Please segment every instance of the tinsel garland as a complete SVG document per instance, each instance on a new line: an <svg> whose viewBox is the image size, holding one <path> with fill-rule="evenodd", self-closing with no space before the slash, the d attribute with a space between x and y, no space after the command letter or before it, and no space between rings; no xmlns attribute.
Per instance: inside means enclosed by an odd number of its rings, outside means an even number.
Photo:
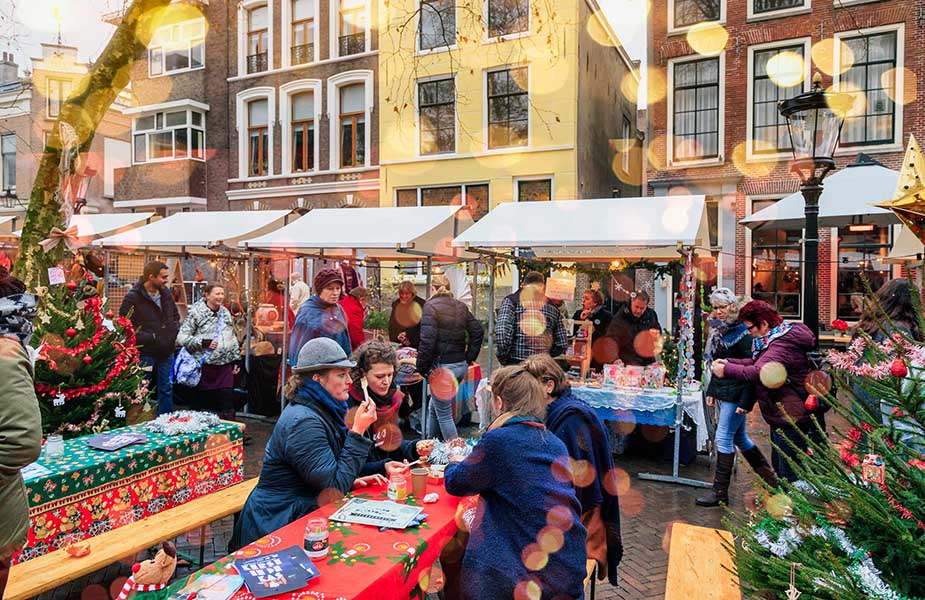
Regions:
<svg viewBox="0 0 925 600"><path fill-rule="evenodd" d="M113 368L109 371L104 379L95 385L69 389L62 391L59 387L42 383L36 383L35 388L37 392L53 397L63 395L66 400L77 398L89 394L99 393L106 389L113 380L124 372L126 368L132 364L138 352L133 339L128 346L120 348L121 352L115 361Z"/></svg>
<svg viewBox="0 0 925 600"><path fill-rule="evenodd" d="M900 332L882 342L878 343L865 336L860 336L854 339L845 351L830 350L827 355L827 360L835 369L842 370L859 377L867 377L878 380L887 379L891 374L890 368L893 359L903 356L909 357L912 361L925 362L925 347L916 345ZM871 359L864 356L868 351L888 357L884 360Z"/></svg>
<svg viewBox="0 0 925 600"><path fill-rule="evenodd" d="M565 265L549 260L543 260L524 258L514 258L513 262L521 272L532 270L544 272L560 271L586 275L593 281L601 280L610 277L613 273L627 270L642 269L653 272L656 279L662 279L667 276L673 275L682 264L680 260L674 260L664 264L658 264L644 259L633 262L620 262L619 267L597 268L592 268L580 263Z"/></svg>
<svg viewBox="0 0 925 600"><path fill-rule="evenodd" d="M457 454L465 457L470 454L477 441L473 439L465 439L465 445L460 445L459 443L443 442L434 439L434 448L428 458L429 464L441 465L445 465L449 464L451 455Z"/></svg>
<svg viewBox="0 0 925 600"><path fill-rule="evenodd" d="M182 410L161 415L154 420L147 423L144 427L150 431L170 436L198 433L219 425L220 421L219 417L213 413L197 411Z"/></svg>

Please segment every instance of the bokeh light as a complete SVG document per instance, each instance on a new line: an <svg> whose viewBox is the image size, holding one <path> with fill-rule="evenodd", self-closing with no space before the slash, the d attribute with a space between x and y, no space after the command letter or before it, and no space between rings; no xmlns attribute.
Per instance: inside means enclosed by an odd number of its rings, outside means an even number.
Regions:
<svg viewBox="0 0 925 600"><path fill-rule="evenodd" d="M562 531L555 527L548 526L541 529L537 537L538 544L541 549L548 554L553 554L559 551L564 544L564 535Z"/></svg>
<svg viewBox="0 0 925 600"><path fill-rule="evenodd" d="M759 379L762 385L769 389L776 389L782 387L786 381L788 376L786 367L781 362L771 361L762 366L759 372Z"/></svg>
<svg viewBox="0 0 925 600"><path fill-rule="evenodd" d="M803 57L795 52L791 51L783 51L776 54L769 59L766 67L769 78L779 87L787 88L795 86L803 81L805 77L805 65Z"/></svg>
<svg viewBox="0 0 925 600"><path fill-rule="evenodd" d="M634 488L631 488L628 492L620 497L620 512L622 516L631 517L637 516L642 512L645 503L644 498L641 492Z"/></svg>
<svg viewBox="0 0 925 600"><path fill-rule="evenodd" d="M540 310L530 309L526 309L522 315L518 325L521 332L526 336L535 337L543 335L546 330L546 319L544 314Z"/></svg>
<svg viewBox="0 0 925 600"><path fill-rule="evenodd" d="M585 28L590 37L598 44L608 47L616 47L616 39L610 36L601 21L606 22L606 18L602 15L598 15L591 13L588 17Z"/></svg>
<svg viewBox="0 0 925 600"><path fill-rule="evenodd" d="M662 442L669 434L669 429L665 426L642 424L640 427L642 436L646 441L654 443Z"/></svg>
<svg viewBox="0 0 925 600"><path fill-rule="evenodd" d="M814 370L807 374L805 382L805 387L808 392L820 396L825 396L831 391L832 385L832 380L830 375L824 371Z"/></svg>
<svg viewBox="0 0 925 600"><path fill-rule="evenodd" d="M747 157L747 150L749 141L742 141L733 148L731 155L732 161L736 169L745 176L758 178L765 177L771 174L777 165L776 160L749 161ZM760 151L763 147L767 147L768 143L763 140L751 140L755 151Z"/></svg>
<svg viewBox="0 0 925 600"><path fill-rule="evenodd" d="M657 347L660 342L661 335L657 331L651 330L645 330L638 333L634 339L633 344L635 352L641 357L646 358L653 358L657 352Z"/></svg>
<svg viewBox="0 0 925 600"><path fill-rule="evenodd" d="M610 495L617 496L622 496L628 492L631 486L631 481L627 472L619 467L614 467L604 475L603 487Z"/></svg>
<svg viewBox="0 0 925 600"><path fill-rule="evenodd" d="M452 371L444 367L440 367L433 370L428 377L428 384L435 399L446 402L455 398L458 390L458 383Z"/></svg>
<svg viewBox="0 0 925 600"><path fill-rule="evenodd" d="M648 144L646 152L646 158L652 169L658 170L662 170L666 168L666 163L667 139L665 135L658 135Z"/></svg>
<svg viewBox="0 0 925 600"><path fill-rule="evenodd" d="M766 503L766 509L771 516L776 519L782 520L791 516L793 512L793 500L786 494L781 493L771 496Z"/></svg>
<svg viewBox="0 0 925 600"><path fill-rule="evenodd" d="M638 103L639 97L639 87L640 83L634 75L628 72L621 78L620 87L621 92L626 99L635 105Z"/></svg>
<svg viewBox="0 0 925 600"><path fill-rule="evenodd" d="M109 595L107 589L103 586L99 584L90 584L81 591L81 600L109 600Z"/></svg>
<svg viewBox="0 0 925 600"><path fill-rule="evenodd" d="M838 93L847 94L851 97L853 101L846 111L830 105L831 109L842 117L855 117L864 116L866 109L866 93L857 86L850 82L842 81L839 86L830 86L826 91L833 94Z"/></svg>
<svg viewBox="0 0 925 600"><path fill-rule="evenodd" d="M647 104L652 105L664 99L667 94L667 80L664 70L654 67L648 67L646 73L645 81L646 81Z"/></svg>
<svg viewBox="0 0 925 600"><path fill-rule="evenodd" d="M729 35L725 28L721 24L711 21L697 23L688 30L686 35L687 41L691 48L698 54L705 56L715 56L721 53L725 48L728 41Z"/></svg>
<svg viewBox="0 0 925 600"><path fill-rule="evenodd" d="M556 505L547 512L546 518L548 526L552 527L564 532L570 530L573 524L573 518L572 511L566 505Z"/></svg>
<svg viewBox="0 0 925 600"><path fill-rule="evenodd" d="M542 589L537 581L530 579L531 580L521 581L515 586L514 595L514 600L540 600L542 596Z"/></svg>
<svg viewBox="0 0 925 600"><path fill-rule="evenodd" d="M540 544L534 543L525 547L521 554L522 561L529 571L539 571L545 568L548 563L549 556L542 548Z"/></svg>
<svg viewBox="0 0 925 600"><path fill-rule="evenodd" d="M826 38L812 45L811 53L813 64L817 69L833 77L836 73L843 73L851 67L854 63L854 55L852 50L843 42L839 40L837 41L833 38ZM839 64L835 65L835 60L836 48L838 48L839 58Z"/></svg>
<svg viewBox="0 0 925 600"><path fill-rule="evenodd" d="M907 105L913 102L917 97L917 78L915 73L909 69L904 67L900 69L889 69L881 75L881 85L894 103ZM896 85L898 76L901 76L901 86Z"/></svg>
<svg viewBox="0 0 925 600"><path fill-rule="evenodd" d="M594 467L589 461L580 459L571 461L573 480L575 487L587 487L594 483L596 476L596 471Z"/></svg>

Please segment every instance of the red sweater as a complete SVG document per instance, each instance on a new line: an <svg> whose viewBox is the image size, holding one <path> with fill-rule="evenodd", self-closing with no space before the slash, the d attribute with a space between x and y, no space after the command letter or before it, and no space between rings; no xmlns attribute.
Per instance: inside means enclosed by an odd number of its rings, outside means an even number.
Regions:
<svg viewBox="0 0 925 600"><path fill-rule="evenodd" d="M358 300L354 297L348 294L339 303L343 310L347 318L347 326L352 349L355 350L364 343L365 337L363 326L365 318L364 309Z"/></svg>

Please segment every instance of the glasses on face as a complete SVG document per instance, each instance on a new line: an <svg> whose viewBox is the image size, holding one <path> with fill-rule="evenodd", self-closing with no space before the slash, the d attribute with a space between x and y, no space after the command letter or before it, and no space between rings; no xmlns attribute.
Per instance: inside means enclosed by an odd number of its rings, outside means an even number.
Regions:
<svg viewBox="0 0 925 600"><path fill-rule="evenodd" d="M714 310L719 311L725 310L729 308L729 305L714 305L713 308Z"/></svg>
<svg viewBox="0 0 925 600"><path fill-rule="evenodd" d="M747 325L747 331L749 331L750 332L758 329L758 325L753 324L751 325Z"/></svg>

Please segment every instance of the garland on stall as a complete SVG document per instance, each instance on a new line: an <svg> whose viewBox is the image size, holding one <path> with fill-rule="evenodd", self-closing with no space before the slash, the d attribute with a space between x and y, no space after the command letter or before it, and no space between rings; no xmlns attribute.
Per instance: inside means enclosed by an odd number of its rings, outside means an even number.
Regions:
<svg viewBox="0 0 925 600"><path fill-rule="evenodd" d="M147 430L169 436L198 433L219 425L220 421L219 417L213 413L196 411L182 410L164 414L149 422L144 426Z"/></svg>
<svg viewBox="0 0 925 600"><path fill-rule="evenodd" d="M891 368L895 359L907 356L921 360L925 359L925 347L918 346L901 333L896 333L891 337L879 343L874 341L867 335L858 336L851 342L845 351L830 350L827 355L827 360L835 369L847 372L858 377L866 377L878 380L886 379L891 376Z"/></svg>
<svg viewBox="0 0 925 600"><path fill-rule="evenodd" d="M574 263L566 265L549 260L544 260L516 257L512 257L511 261L515 264L520 271L537 271L546 273L556 271L587 275L591 281L598 281L609 278L616 272L620 272L628 270L645 270L653 272L657 280L675 274L684 263L680 260L673 260L664 264L658 264L645 259L633 262L615 261L606 268L592 267L585 263ZM506 270L506 265L502 264L501 268Z"/></svg>
<svg viewBox="0 0 925 600"><path fill-rule="evenodd" d="M678 342L678 377L687 387L691 384L695 375L694 364L694 325L693 318L694 296L694 279L693 272L692 251L689 250L682 280L680 286L680 296L678 306L680 314Z"/></svg>

